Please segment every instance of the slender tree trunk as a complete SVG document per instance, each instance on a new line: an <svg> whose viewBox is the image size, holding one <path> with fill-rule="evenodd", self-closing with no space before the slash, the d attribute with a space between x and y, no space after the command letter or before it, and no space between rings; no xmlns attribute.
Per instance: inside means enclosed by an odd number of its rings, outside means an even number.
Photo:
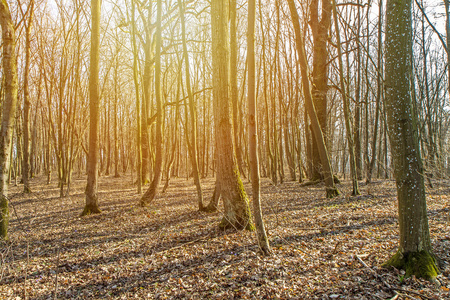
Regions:
<svg viewBox="0 0 450 300"><path fill-rule="evenodd" d="M362 171L361 148L361 70L362 66L361 61L361 47L360 43L361 25L361 8L359 5L357 8L357 26L356 37L357 57L356 61L357 67L356 81L355 92L355 104L354 131L355 153L355 158L357 177L358 180L362 180ZM360 4L361 0L357 0L357 4Z"/></svg>
<svg viewBox="0 0 450 300"><path fill-rule="evenodd" d="M340 194L335 185L327 150L318 118L317 117L314 105L312 99L308 76L308 71L305 47L300 28L299 19L294 0L288 0L288 2L292 20L294 27L296 40L297 50L299 57L300 68L302 77L302 85L305 98L305 106L309 116L321 159L325 184L326 186L326 194L327 198L331 198Z"/></svg>
<svg viewBox="0 0 450 300"><path fill-rule="evenodd" d="M0 0L0 23L2 28L3 54L2 58L3 62L4 90L4 97L2 105L2 120L0 132L0 238L4 240L8 240L9 209L8 198L8 177L10 169L12 134L15 114L16 112L18 89L18 83L16 59L15 48L15 28L10 13L8 4L6 0Z"/></svg>
<svg viewBox="0 0 450 300"><path fill-rule="evenodd" d="M87 184L85 193L86 195L86 202L85 207L81 215L88 215L94 213L101 213L98 203L98 163L99 147L98 142L99 120L99 106L100 102L99 95L99 64L100 30L101 4L101 0L91 0L91 12L92 16L91 37L90 62L89 92L90 98L89 104L90 112L89 150L87 164Z"/></svg>
<svg viewBox="0 0 450 300"><path fill-rule="evenodd" d="M253 196L253 207L255 218L255 222L257 233L257 241L260 248L264 254L268 255L271 251L264 225L260 201L260 176L259 172L258 145L258 139L257 135L258 127L257 122L255 78L256 71L255 62L255 25L256 5L255 0L248 0L248 22L247 45L248 81L248 132L249 148L250 168Z"/></svg>
<svg viewBox="0 0 450 300"><path fill-rule="evenodd" d="M142 194L142 154L141 131L141 111L140 90L139 85L138 62L138 57L139 55L136 40L136 31L135 8L135 2L131 1L132 4L131 9L131 39L133 50L133 79L135 87L136 107L136 145L137 167L137 190L138 194Z"/></svg>
<svg viewBox="0 0 450 300"><path fill-rule="evenodd" d="M29 117L30 109L29 82L30 61L31 51L31 43L30 38L34 12L34 2L35 1L31 0L28 8L29 12L28 20L26 21L25 36L25 59L24 74L23 93L24 97L23 116L23 150L22 173L22 177L24 185L23 189L24 193L30 193L31 191L29 180L30 166L30 147L29 142L30 138Z"/></svg>
<svg viewBox="0 0 450 300"><path fill-rule="evenodd" d="M162 133L163 113L162 108L161 85L161 54L162 32L162 26L161 22L162 18L162 0L157 0L157 10L156 33L155 65L155 89L156 111L156 123L155 127L156 141L156 146L155 161L153 175L153 179L147 191L145 192L140 201L140 206L147 206L153 201L157 193L158 188L161 181L162 159Z"/></svg>
<svg viewBox="0 0 450 300"><path fill-rule="evenodd" d="M336 0L332 0L333 6L333 13L334 23L336 35L336 41L338 52L338 58L340 78L340 85L343 102L344 115L346 131L346 135L349 149L350 159L350 170L353 188L352 195L359 195L358 180L357 176L355 155L353 137L352 131L353 131L350 118L351 114L350 115L349 101L347 97L347 90L345 84L344 72L343 70L342 51L340 37L339 23L336 6Z"/></svg>
<svg viewBox="0 0 450 300"><path fill-rule="evenodd" d="M389 129L389 134L394 171L397 188L400 240L398 252L384 265L390 265L406 271L406 277L413 275L433 281L438 272L435 258L432 250L428 225L426 201L423 173L423 166L420 154L416 125L417 119L412 110L410 81L413 75L411 73L412 41L411 0L402 1L398 0L388 0L386 14L386 91L385 104Z"/></svg>
<svg viewBox="0 0 450 300"><path fill-rule="evenodd" d="M382 94L382 37L383 13L382 15L383 1L381 0L379 2L379 9L378 32L378 49L377 72L377 90L376 101L375 116L373 132L373 138L371 148L372 152L367 172L366 182L370 184L372 177L373 169L375 165L376 157L376 152L377 148L376 145L378 133L379 119L380 105Z"/></svg>
<svg viewBox="0 0 450 300"><path fill-rule="evenodd" d="M178 3L180 11L181 26L182 32L182 37L183 53L185 65L186 87L188 95L189 102L190 122L190 130L191 134L190 149L191 165L192 163L194 182L197 190L198 200L198 208L201 212L204 210L202 190L200 180L198 163L197 136L197 114L194 97L192 92L191 85L189 63L189 58L187 49L186 34L184 12L184 7L182 1L178 0Z"/></svg>
<svg viewBox="0 0 450 300"><path fill-rule="evenodd" d="M142 113L141 123L142 139L141 143L142 151L142 182L144 185L150 182L150 153L149 124L149 117L151 101L151 90L153 58L153 52L154 54L152 35L153 31L152 28L152 5L148 5L147 12L146 36L145 49L144 51L145 57L143 83L143 90Z"/></svg>

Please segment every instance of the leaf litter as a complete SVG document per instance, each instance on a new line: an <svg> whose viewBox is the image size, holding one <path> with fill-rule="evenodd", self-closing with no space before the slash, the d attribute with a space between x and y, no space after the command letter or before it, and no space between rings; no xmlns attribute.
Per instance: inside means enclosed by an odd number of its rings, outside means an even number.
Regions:
<svg viewBox="0 0 450 300"><path fill-rule="evenodd" d="M74 180L70 196L59 198L59 189L45 183L45 178L33 178L33 194L21 194L21 186L11 187L11 199L10 244L1 243L0 298L5 299L279 299L450 299L450 196L450 182L437 180L433 189L427 188L427 200L431 238L435 253L440 260L441 273L434 283L415 278L404 278L404 272L393 269L384 269L380 266L396 251L398 242L398 228L395 183L391 181L377 181L361 187L362 196L351 197L351 183L344 181L340 186L341 196L326 200L323 185L302 187L296 182L287 182L275 186L266 179L262 180L262 202L265 221L273 253L266 257L261 255L255 242L255 233L243 231L222 231L217 228L222 212L210 213L198 212L195 185L185 179L173 179L167 192L160 195L147 209L137 206L139 197L130 177L115 178L101 177L99 188L99 198L102 214L79 217L84 205L85 180L81 178ZM204 199L210 199L214 186L214 179L203 179ZM251 197L250 185L246 182L246 188Z"/></svg>

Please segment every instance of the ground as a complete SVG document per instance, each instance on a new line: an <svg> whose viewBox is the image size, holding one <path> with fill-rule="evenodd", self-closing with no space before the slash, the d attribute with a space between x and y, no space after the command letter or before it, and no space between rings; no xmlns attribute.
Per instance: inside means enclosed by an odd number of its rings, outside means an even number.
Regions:
<svg viewBox="0 0 450 300"><path fill-rule="evenodd" d="M132 177L120 177L100 177L99 198L102 214L79 217L84 207L85 178L75 178L70 197L60 198L56 184L46 185L45 178L33 178L31 186L33 194L22 194L23 186L11 187L11 201L10 244L1 244L0 291L1 299L199 299L450 299L450 182L434 180L434 189L427 190L430 231L435 254L441 259L441 274L434 283L414 278L404 278L402 271L382 269L381 265L398 249L398 230L395 186L393 181L380 181L360 186L362 196L351 197L351 185L346 180L338 186L341 196L326 200L324 185L301 187L297 182L288 182L275 186L267 180L262 179L262 205L270 242L274 253L268 257L261 256L255 243L255 232L220 231L217 226L221 219L221 212L210 214L197 211L196 189L191 180L173 178L167 193L158 195L155 201L147 208L139 207L139 198ZM209 199L213 194L214 178L202 180L205 198ZM246 190L251 194L250 184L246 183Z"/></svg>

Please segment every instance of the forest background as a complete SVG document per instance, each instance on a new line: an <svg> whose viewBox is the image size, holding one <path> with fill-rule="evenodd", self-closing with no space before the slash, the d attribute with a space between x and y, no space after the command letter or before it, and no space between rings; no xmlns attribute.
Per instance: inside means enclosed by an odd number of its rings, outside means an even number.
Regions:
<svg viewBox="0 0 450 300"><path fill-rule="evenodd" d="M11 243L2 247L2 282L10 294L31 277L42 278L39 235L46 231L35 224L48 225L48 235L59 221L65 226L53 243L61 243L67 227L77 232L75 219L87 226L89 222L106 222L105 217L77 217L98 213L104 204L106 212L122 201L121 211L138 204L142 218L158 217L160 213L191 216L212 222L210 214L193 212L194 201L198 210L223 217L219 226L252 229L253 223L248 200L242 182L253 199L258 195L259 172L262 178L262 210L277 219L282 210L268 211L278 201L267 195L267 190L276 189L286 207L302 199L312 199L301 220L314 217L307 212L317 203L337 205L336 213L343 214L346 201L357 201L363 210L370 206L377 213L379 196L385 193L392 201L395 164L389 137L388 49L386 3L379 1L338 2L313 0L302 2L276 0L256 3L252 9L255 19L250 23L250 2L198 1L53 1L3 1L8 4L15 37L17 76L17 112L11 115L9 132L11 139L2 153L10 159L10 166L2 169L3 192L11 185L11 193L1 202L12 207L9 231ZM449 60L449 1L431 2L416 0L411 9L411 55L407 57L411 118L415 128L417 144L424 169L420 173L435 212L435 227L442 242L432 241L439 258L448 246L448 203L449 147L448 142L450 75ZM277 245L287 237L280 233L268 238L258 211L259 201L253 200L260 251L270 253L269 239ZM58 291L58 271L62 264L59 245L55 267L47 267L47 284L54 284L54 296L76 290ZM355 254L350 257L368 269L387 291L393 292L392 283L383 280ZM428 296L448 292L448 281L444 261L442 288L429 287ZM160 253L208 240L190 237L175 246L163 246ZM3 71L1 97L8 99L8 73ZM341 295L338 290L324 293L320 284L303 293ZM171 212L164 211L162 204L174 200L183 202ZM254 239L245 233L234 233L242 244ZM184 194L170 196L171 185L183 188ZM303 68L298 32L303 44L307 70ZM39 298L51 291L44 281L45 293L34 291ZM331 257L337 253L342 242L335 242ZM221 236L221 232L207 231L206 237ZM180 178L194 181L195 191ZM70 205L63 219L61 205ZM254 47L248 34L253 25ZM94 290L87 283L84 289L88 295ZM32 251L37 253L35 262L29 262ZM322 237L313 235L312 242L321 242ZM26 299L30 292L26 287L21 292ZM382 265L378 258L372 258L373 265ZM114 186L120 187L119 195L113 195ZM291 197L282 194L285 189L291 191ZM125 287L117 295L130 293ZM218 204L221 196L224 203L223 210ZM392 215L397 210L390 201ZM2 14L2 30L6 21ZM261 290L268 295L275 291Z"/></svg>

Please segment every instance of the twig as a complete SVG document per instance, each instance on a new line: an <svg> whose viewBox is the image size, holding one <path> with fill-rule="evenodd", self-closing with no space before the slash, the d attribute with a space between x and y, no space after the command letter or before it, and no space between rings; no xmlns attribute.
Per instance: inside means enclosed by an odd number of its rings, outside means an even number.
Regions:
<svg viewBox="0 0 450 300"><path fill-rule="evenodd" d="M377 278L390 289L392 289L392 288L377 272L370 267L357 255L355 255L354 258L360 262L363 266L371 271L374 275Z"/></svg>
<svg viewBox="0 0 450 300"><path fill-rule="evenodd" d="M395 291L398 291L406 293L410 293L421 297L422 298L428 299L431 300L433 299L417 292L409 290L407 290L399 288L391 288ZM417 299L408 295L405 296L409 297L413 299Z"/></svg>

